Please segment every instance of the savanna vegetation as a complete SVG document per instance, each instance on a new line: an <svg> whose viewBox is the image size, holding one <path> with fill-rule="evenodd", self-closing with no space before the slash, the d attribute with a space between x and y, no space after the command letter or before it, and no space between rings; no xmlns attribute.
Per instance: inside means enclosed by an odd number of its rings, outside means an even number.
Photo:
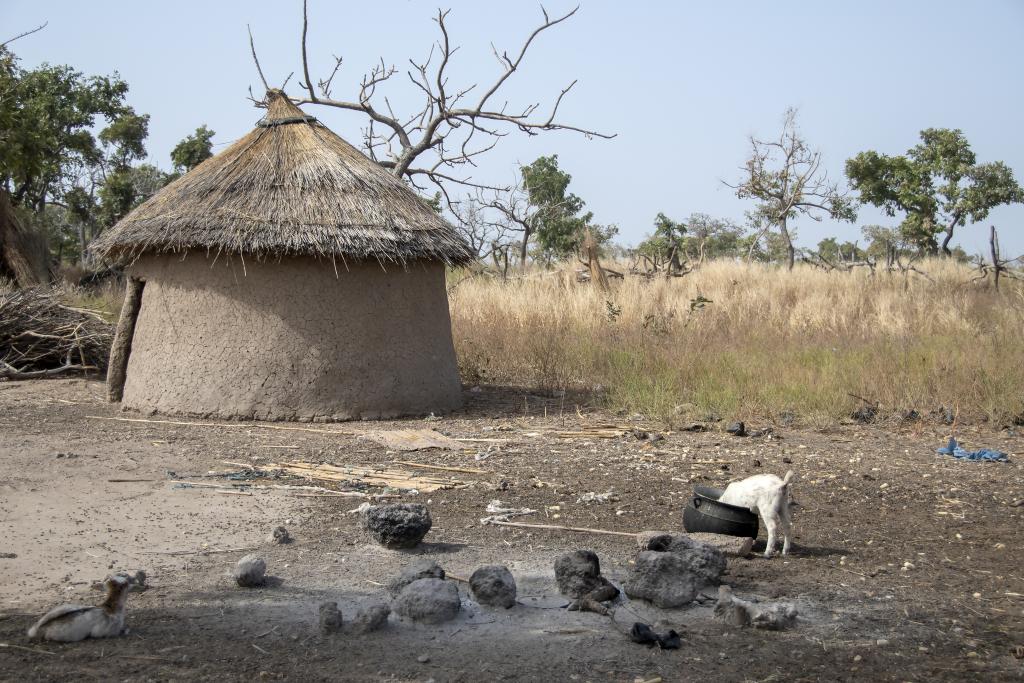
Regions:
<svg viewBox="0 0 1024 683"><path fill-rule="evenodd" d="M1024 192L1003 161L979 161L964 134L958 129L927 128L903 156L865 150L845 162L846 179L829 177L823 157L799 130L797 111L786 111L777 136L752 137L738 177L722 179L748 207L741 217L711 216L696 206L688 216L671 216L654 205L648 234L633 247L620 243L620 226L600 220L571 186L574 160L546 154L520 167L516 181L502 186L464 173L508 135L562 131L607 139L615 135L558 120L558 106L575 83L562 90L546 114L533 105L493 107L535 38L574 16L547 16L518 50L500 56L501 72L490 86L449 83L445 69L455 54L442 11L435 17L442 36L434 48L441 59L410 60L407 85L423 95L421 112L391 112L384 90L397 85L399 71L382 63L366 76L350 101L333 94L341 59L316 81L305 50L310 20L304 9L298 104L358 112L372 122L363 145L368 156L405 180L458 228L479 258L473 266L450 274L450 296L455 340L465 382L507 384L544 392L586 393L614 409L644 413L670 423L714 416L830 424L864 408L877 419L971 419L1007 422L1024 420L1024 371L1022 262L999 253L997 227L989 227L990 253L970 255L952 243L954 236L978 229L994 207L1024 201ZM43 245L44 264L64 301L116 317L122 293L117 279L79 288L82 276L106 269L89 255L90 242L160 188L211 156L213 131L202 125L173 148L169 171L145 161L149 117L127 105L128 84L118 76L91 76L63 64L24 68L8 42L0 48L0 196L19 222L0 231L0 246L10 255L15 238ZM877 206L893 219L889 225L862 224L858 240L827 237L813 247L799 245L798 228L826 218L855 225L861 205ZM253 57L264 87L268 84L253 40ZM17 281L0 257L0 277Z"/></svg>

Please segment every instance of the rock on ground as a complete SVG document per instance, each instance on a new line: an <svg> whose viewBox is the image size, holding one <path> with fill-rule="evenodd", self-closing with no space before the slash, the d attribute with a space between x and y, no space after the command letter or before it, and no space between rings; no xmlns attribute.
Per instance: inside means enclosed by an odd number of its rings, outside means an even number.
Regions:
<svg viewBox="0 0 1024 683"><path fill-rule="evenodd" d="M738 537L719 534L698 532L688 534L689 538L697 542L714 547L724 554L739 557L745 557L749 555L753 547L754 539L747 537Z"/></svg>
<svg viewBox="0 0 1024 683"><path fill-rule="evenodd" d="M324 602L319 607L319 627L322 633L332 633L340 631L342 627L342 614L336 602Z"/></svg>
<svg viewBox="0 0 1024 683"><path fill-rule="evenodd" d="M554 566L556 581L561 594L578 599L607 584L607 580L601 576L599 558L592 550L577 550L557 559Z"/></svg>
<svg viewBox="0 0 1024 683"><path fill-rule="evenodd" d="M794 626L797 616L797 608L790 603L756 603L740 599L733 595L730 587L722 585L719 589L719 596L714 611L715 617L735 627L751 626L767 630L782 630Z"/></svg>
<svg viewBox="0 0 1024 683"><path fill-rule="evenodd" d="M271 543L278 544L285 544L290 543L292 539L287 529L283 526L277 526L272 531L267 540Z"/></svg>
<svg viewBox="0 0 1024 683"><path fill-rule="evenodd" d="M394 601L391 608L401 617L406 617L414 621L429 623L439 623L453 619L457 616L461 608L461 602L457 588L453 582L435 578L423 578L412 582L405 587Z"/></svg>
<svg viewBox="0 0 1024 683"><path fill-rule="evenodd" d="M363 517L363 526L378 543L385 547L394 549L415 547L424 537L432 526L431 516L426 506L412 503L396 503L396 504L369 507Z"/></svg>
<svg viewBox="0 0 1024 683"><path fill-rule="evenodd" d="M652 551L673 553L681 558L695 575L697 584L717 584L727 565L724 555L720 550L710 545L696 541L690 536L683 534L665 534L658 536L654 536L647 541L646 550Z"/></svg>
<svg viewBox="0 0 1024 683"><path fill-rule="evenodd" d="M499 565L491 565L478 568L470 577L470 586L475 599L481 604L495 607L510 608L516 604L517 587L513 576L507 567Z"/></svg>
<svg viewBox="0 0 1024 683"><path fill-rule="evenodd" d="M425 578L431 578L444 579L446 575L444 570L436 561L427 559L420 559L408 565L402 569L400 575L389 583L388 589L392 596L397 596L406 586L414 581Z"/></svg>
<svg viewBox="0 0 1024 683"><path fill-rule="evenodd" d="M387 622L392 609L387 605L382 603L369 606L358 612L352 623L352 628L355 633L367 633L381 629Z"/></svg>
<svg viewBox="0 0 1024 683"><path fill-rule="evenodd" d="M716 548L724 554L739 557L747 557L752 550L754 539L746 537L739 537L713 533L695 532L684 534L692 540ZM650 544L651 540L661 536L678 536L683 535L665 531L643 531L636 534L637 545L640 550L651 550Z"/></svg>
<svg viewBox="0 0 1024 683"><path fill-rule="evenodd" d="M689 563L680 556L671 552L648 551L639 552L635 560L635 564L623 586L624 591L630 598L647 600L661 608L671 608L683 606L693 601L697 594L700 581Z"/></svg>
<svg viewBox="0 0 1024 683"><path fill-rule="evenodd" d="M247 555L239 560L234 571L234 577L238 585L242 587L258 587L264 584L266 573L266 564L263 559L255 555Z"/></svg>

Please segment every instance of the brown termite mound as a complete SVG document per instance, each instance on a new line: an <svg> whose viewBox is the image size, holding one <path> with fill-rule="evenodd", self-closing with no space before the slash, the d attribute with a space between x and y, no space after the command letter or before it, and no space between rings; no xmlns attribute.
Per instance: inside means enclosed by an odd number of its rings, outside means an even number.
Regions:
<svg viewBox="0 0 1024 683"><path fill-rule="evenodd" d="M134 285L122 314L111 362L110 398L140 411L206 416L276 420L342 420L444 412L458 407L461 398L445 285L445 268L469 262L472 254L457 232L403 182L296 107L283 92L274 89L267 94L267 114L249 134L166 187L128 215L94 244L94 250L107 260L125 265Z"/></svg>

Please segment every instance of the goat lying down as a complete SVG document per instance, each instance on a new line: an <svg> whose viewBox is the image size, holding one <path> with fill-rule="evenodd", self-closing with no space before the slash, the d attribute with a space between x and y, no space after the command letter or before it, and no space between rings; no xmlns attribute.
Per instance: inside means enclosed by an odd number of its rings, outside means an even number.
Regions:
<svg viewBox="0 0 1024 683"><path fill-rule="evenodd" d="M771 474L756 475L743 480L729 484L720 498L720 502L747 508L760 515L768 532L767 545L764 556L768 559L773 555L780 527L784 538L782 555L788 554L791 546L791 532L792 526L789 508L789 486L794 477L794 472L788 471L783 479Z"/></svg>
<svg viewBox="0 0 1024 683"><path fill-rule="evenodd" d="M74 642L89 638L117 637L124 632L125 606L127 595L131 587L128 579L119 575L114 575L107 578L104 583L107 593L106 600L99 606L85 606L68 604L62 605L51 610L29 629L28 634L29 638L65 642Z"/></svg>

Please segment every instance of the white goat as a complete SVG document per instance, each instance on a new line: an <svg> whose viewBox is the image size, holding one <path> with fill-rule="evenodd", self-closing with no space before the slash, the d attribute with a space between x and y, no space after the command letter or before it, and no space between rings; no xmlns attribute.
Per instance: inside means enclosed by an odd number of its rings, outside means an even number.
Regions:
<svg viewBox="0 0 1024 683"><path fill-rule="evenodd" d="M747 508L760 515L768 532L767 546L764 555L767 559L773 555L780 525L784 539L782 555L788 554L791 546L791 521L789 507L789 486L794 477L794 472L788 471L783 479L771 474L755 475L741 481L730 483L720 498L720 502Z"/></svg>
<svg viewBox="0 0 1024 683"><path fill-rule="evenodd" d="M106 599L100 606L62 605L51 610L29 629L28 637L63 642L74 642L89 638L117 637L124 632L125 604L131 586L127 578L116 574L107 578L104 584L107 591Z"/></svg>

